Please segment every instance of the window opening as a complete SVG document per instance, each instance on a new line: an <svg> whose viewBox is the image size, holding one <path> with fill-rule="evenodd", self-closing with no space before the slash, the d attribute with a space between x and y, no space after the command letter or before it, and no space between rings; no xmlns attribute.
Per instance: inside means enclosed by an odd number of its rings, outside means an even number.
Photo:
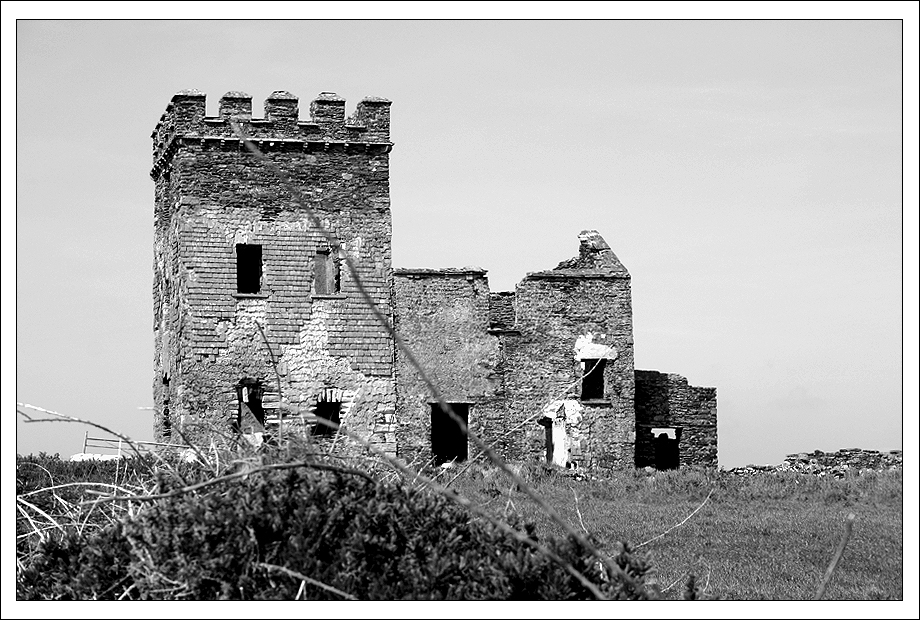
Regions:
<svg viewBox="0 0 920 620"><path fill-rule="evenodd" d="M236 427L242 432L248 434L258 432L264 432L265 416L262 403L263 393L263 388L258 380L246 378L241 380L236 386L239 406Z"/></svg>
<svg viewBox="0 0 920 620"><path fill-rule="evenodd" d="M326 420L336 425L340 425L341 409L341 402L329 401L321 401L316 404L315 415L319 418ZM313 427L311 434L314 436L333 436L337 433L337 429L326 425L318 421Z"/></svg>
<svg viewBox="0 0 920 620"><path fill-rule="evenodd" d="M453 461L461 462L468 458L468 446L466 433L460 427L446 412L442 410L438 403L431 403L431 449L435 464L439 465ZM450 403L453 412L463 421L464 425L468 424L469 403Z"/></svg>
<svg viewBox="0 0 920 620"><path fill-rule="evenodd" d="M333 255L330 249L326 249L317 251L314 263L314 293L318 295L330 295L340 293L341 280L340 271L340 261L338 257Z"/></svg>
<svg viewBox="0 0 920 620"><path fill-rule="evenodd" d="M237 292L243 294L256 294L260 292L261 287L262 265L262 246L254 244L236 244L237 262Z"/></svg>
<svg viewBox="0 0 920 620"><path fill-rule="evenodd" d="M599 400L604 398L604 381L605 359L587 359L583 360L584 366L581 388L581 400Z"/></svg>

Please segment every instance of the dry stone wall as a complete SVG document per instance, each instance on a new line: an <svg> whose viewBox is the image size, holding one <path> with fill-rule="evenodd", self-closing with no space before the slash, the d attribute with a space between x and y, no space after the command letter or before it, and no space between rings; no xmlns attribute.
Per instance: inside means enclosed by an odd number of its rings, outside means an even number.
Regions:
<svg viewBox="0 0 920 620"><path fill-rule="evenodd" d="M901 450L881 451L854 448L848 448L833 452L825 452L818 450L808 453L789 454L779 465L750 465L729 470L731 474L744 477L767 473L788 472L843 478L849 473L859 473L869 471L897 470L903 468L903 455Z"/></svg>

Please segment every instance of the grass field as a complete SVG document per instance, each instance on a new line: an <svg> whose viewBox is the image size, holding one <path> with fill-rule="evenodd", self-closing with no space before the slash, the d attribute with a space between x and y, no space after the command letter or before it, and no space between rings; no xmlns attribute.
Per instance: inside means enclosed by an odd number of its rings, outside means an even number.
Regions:
<svg viewBox="0 0 920 620"><path fill-rule="evenodd" d="M646 580L656 583L665 599L680 599L690 573L703 597L727 600L812 600L843 534L846 515L856 514L851 537L823 598L834 600L902 600L903 524L901 471L853 473L841 479L794 473L766 473L744 478L724 472L688 470L669 472L626 472L607 478L578 477L540 466L522 467L522 476L540 496L577 529L587 532L603 550L616 554L618 541L647 556L652 568ZM83 480L113 482L115 463L73 463L19 459L18 494L59 522L81 523L87 532L127 513L101 510L94 515L83 515L76 507L88 487L74 486L47 493L25 494L48 485L52 475L56 485ZM474 464L450 486L500 519L515 516L535 524L539 537L562 537L564 533L499 471ZM57 531L36 512L25 508L19 517L19 557L24 565L40 526L48 537ZM142 485L144 473L121 474L120 485ZM455 474L449 471L439 474L442 483Z"/></svg>
<svg viewBox="0 0 920 620"><path fill-rule="evenodd" d="M739 600L811 600L843 535L846 516L852 512L856 517L851 537L824 597L839 600L902 599L902 471L855 473L841 479L803 474L768 473L746 478L711 471L631 472L600 480L580 480L531 468L527 479L544 499L566 519L594 535L602 547L612 552L619 540L648 553L654 577L668 598L678 598L685 575L692 572L707 596ZM516 513L536 522L540 531L561 534L558 528L500 476L482 469L465 475L456 483L459 490L499 515ZM659 536L694 513L686 522L663 536Z"/></svg>

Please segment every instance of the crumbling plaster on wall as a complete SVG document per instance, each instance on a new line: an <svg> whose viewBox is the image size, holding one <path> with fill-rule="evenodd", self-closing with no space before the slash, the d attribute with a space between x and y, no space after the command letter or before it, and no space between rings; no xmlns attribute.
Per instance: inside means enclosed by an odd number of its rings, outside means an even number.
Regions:
<svg viewBox="0 0 920 620"><path fill-rule="evenodd" d="M603 343L606 339L606 334L597 334L598 342L594 342L595 334L589 333L577 336L574 346L574 358L582 363L582 368L584 368L584 360L593 359L604 359L611 360L616 359L617 353L616 349L612 346Z"/></svg>
<svg viewBox="0 0 920 620"><path fill-rule="evenodd" d="M583 453L581 442L582 435L581 430L582 413L584 409L581 403L575 399L566 399L552 401L543 410L539 423L550 429L552 446L551 457L551 462L557 466L570 468L577 467L577 460L573 459L572 455Z"/></svg>

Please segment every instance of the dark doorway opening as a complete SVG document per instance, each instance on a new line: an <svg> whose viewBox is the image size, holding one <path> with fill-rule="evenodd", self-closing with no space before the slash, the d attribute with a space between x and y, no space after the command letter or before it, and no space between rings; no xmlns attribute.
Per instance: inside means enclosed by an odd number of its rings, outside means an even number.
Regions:
<svg viewBox="0 0 920 620"><path fill-rule="evenodd" d="M238 398L238 416L236 424L237 430L247 434L264 431L265 415L262 404L263 388L260 381L244 377L236 386Z"/></svg>
<svg viewBox="0 0 920 620"><path fill-rule="evenodd" d="M341 402L334 402L319 401L316 406L315 415L320 418L336 425L340 425L341 406ZM337 433L337 429L326 425L321 422L317 422L313 427L311 433L314 436L333 436Z"/></svg>
<svg viewBox="0 0 920 620"><path fill-rule="evenodd" d="M582 361L584 362L584 370L582 378L581 391L581 400L600 400L604 398L604 379L605 359L587 359Z"/></svg>
<svg viewBox="0 0 920 620"><path fill-rule="evenodd" d="M453 461L461 462L468 458L468 448L466 432L451 418L447 412L443 411L438 403L431 403L431 447L434 464L439 465ZM466 403L449 403L452 410L463 422L465 427L468 423L469 409L470 405Z"/></svg>
<svg viewBox="0 0 920 620"><path fill-rule="evenodd" d="M549 418L542 418L537 422L544 427L545 435L545 461L548 463L553 463L553 458L554 448L552 426L553 424L553 420Z"/></svg>
<svg viewBox="0 0 920 620"><path fill-rule="evenodd" d="M236 244L237 262L237 292L243 294L259 294L261 286L262 264L262 246L254 244Z"/></svg>
<svg viewBox="0 0 920 620"><path fill-rule="evenodd" d="M675 435L672 439L666 432L660 432L654 440L655 466L656 470L669 470L678 469L679 465L679 440L676 430Z"/></svg>

